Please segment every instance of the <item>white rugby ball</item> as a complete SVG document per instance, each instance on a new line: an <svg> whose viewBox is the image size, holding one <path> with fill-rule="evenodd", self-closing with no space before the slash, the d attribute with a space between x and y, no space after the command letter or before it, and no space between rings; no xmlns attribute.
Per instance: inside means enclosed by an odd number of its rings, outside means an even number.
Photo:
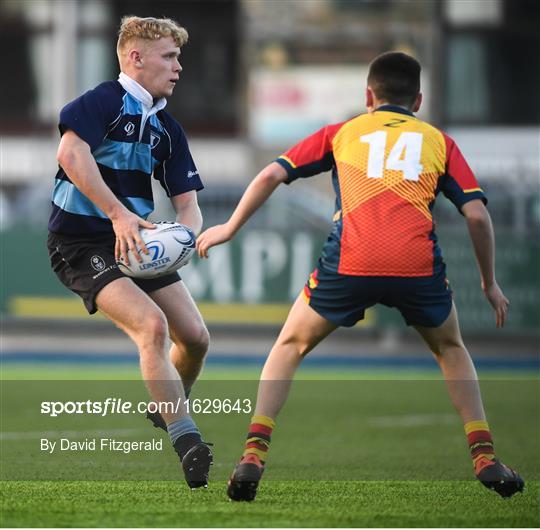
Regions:
<svg viewBox="0 0 540 530"><path fill-rule="evenodd" d="M149 279L172 273L189 262L195 250L196 237L191 229L179 223L161 222L156 224L157 228L153 229L141 229L140 234L149 252L148 254L143 253L141 249L137 249L139 255L142 259L141 263L137 261L131 250L128 251L129 265L122 260L117 262L120 270L126 275L132 277Z"/></svg>

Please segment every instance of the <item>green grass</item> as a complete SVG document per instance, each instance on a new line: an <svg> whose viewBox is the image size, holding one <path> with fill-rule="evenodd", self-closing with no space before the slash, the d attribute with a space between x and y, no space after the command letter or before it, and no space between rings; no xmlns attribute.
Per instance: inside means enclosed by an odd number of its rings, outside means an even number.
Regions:
<svg viewBox="0 0 540 530"><path fill-rule="evenodd" d="M444 383L436 372L307 370L295 384L274 433L269 463L256 502L248 504L227 502L224 483L240 453L250 414L200 414L194 416L206 439L214 442L215 461L209 490L190 492L181 479L178 463L163 432L151 428L140 414L101 416L83 414L51 418L38 412L42 400L103 399L106 395L144 401L146 394L135 367L109 366L104 373L98 366L10 366L2 369L2 499L1 522L2 527L434 527L536 527L540 522L540 436L535 419L540 418L539 381L536 374L492 373L482 381L484 400L500 458L520 471L526 481L526 492L506 501L474 480L462 427L449 402ZM40 437L77 439L111 435L122 440L163 439L163 452L121 454L105 452L59 453L49 455L38 450ZM193 397L255 397L258 369L211 369L205 370L205 380L198 383Z"/></svg>
<svg viewBox="0 0 540 530"><path fill-rule="evenodd" d="M258 498L252 503L231 503L225 497L225 482L213 483L209 490L191 492L177 482L9 482L3 484L2 525L10 527L280 527L531 527L539 525L540 482L529 483L524 494L503 500L473 481L349 482L299 481L267 482L262 484Z"/></svg>

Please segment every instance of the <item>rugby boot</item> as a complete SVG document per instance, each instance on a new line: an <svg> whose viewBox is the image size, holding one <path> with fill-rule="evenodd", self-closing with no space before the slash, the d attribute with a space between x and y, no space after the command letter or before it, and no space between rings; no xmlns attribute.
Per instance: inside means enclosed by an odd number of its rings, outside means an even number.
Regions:
<svg viewBox="0 0 540 530"><path fill-rule="evenodd" d="M228 482L227 493L228 497L234 501L245 501L249 502L254 500L257 492L258 485L264 471L264 467L259 458L253 454L248 454L238 463Z"/></svg>
<svg viewBox="0 0 540 530"><path fill-rule="evenodd" d="M208 486L208 478L210 466L213 464L213 456L209 446L214 444L204 442L200 442L193 445L182 457L179 450L175 447L175 450L179 457L187 484L192 489ZM146 416L152 423L155 428L160 428L167 432L167 426L163 418L159 412L150 412L146 411Z"/></svg>
<svg viewBox="0 0 540 530"><path fill-rule="evenodd" d="M189 449L183 457L180 457L182 467L187 484L192 490L201 487L207 488L210 468L213 464L213 455L210 449L211 443L203 442L199 442Z"/></svg>
<svg viewBox="0 0 540 530"><path fill-rule="evenodd" d="M481 483L487 488L496 491L502 498L508 498L517 492L523 492L524 488L524 481L518 473L501 462L497 459L491 460L483 457L477 465L477 469L480 469L476 476Z"/></svg>

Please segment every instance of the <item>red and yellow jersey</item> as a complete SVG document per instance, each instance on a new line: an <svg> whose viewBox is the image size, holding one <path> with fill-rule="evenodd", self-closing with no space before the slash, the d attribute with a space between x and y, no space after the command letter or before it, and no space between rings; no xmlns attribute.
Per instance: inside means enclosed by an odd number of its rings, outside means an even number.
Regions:
<svg viewBox="0 0 540 530"><path fill-rule="evenodd" d="M337 198L333 229L323 250L321 259L323 267L343 274L361 276L431 276L443 265L434 230L432 210L436 196L440 191L460 209L468 201L478 199L487 202L470 168L453 140L444 133L399 107L385 105L374 112L362 115L342 123L327 126L298 143L276 160L288 171L288 182L332 169L334 187Z"/></svg>

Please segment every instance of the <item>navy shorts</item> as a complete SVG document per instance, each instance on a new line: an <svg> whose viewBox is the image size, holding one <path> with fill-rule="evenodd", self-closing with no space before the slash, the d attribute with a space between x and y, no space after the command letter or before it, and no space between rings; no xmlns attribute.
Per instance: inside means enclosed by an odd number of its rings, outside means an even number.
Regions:
<svg viewBox="0 0 540 530"><path fill-rule="evenodd" d="M97 235L92 237L84 237L55 234L50 232L48 237L47 244L52 268L59 279L66 287L81 297L88 312L92 314L98 310L95 301L98 294L106 285L119 278L126 277L117 266L114 254L115 238L114 234ZM147 294L181 280L177 271L173 273L152 279L141 279L129 278Z"/></svg>
<svg viewBox="0 0 540 530"><path fill-rule="evenodd" d="M365 310L377 304L382 304L389 307L396 307L401 313L407 325L430 327L438 327L448 318L452 307L452 292L446 277L444 268L433 276L421 277L354 276L344 275L326 270L319 265L310 276L304 288L304 294L310 306L324 318L340 326L351 327L364 318Z"/></svg>

